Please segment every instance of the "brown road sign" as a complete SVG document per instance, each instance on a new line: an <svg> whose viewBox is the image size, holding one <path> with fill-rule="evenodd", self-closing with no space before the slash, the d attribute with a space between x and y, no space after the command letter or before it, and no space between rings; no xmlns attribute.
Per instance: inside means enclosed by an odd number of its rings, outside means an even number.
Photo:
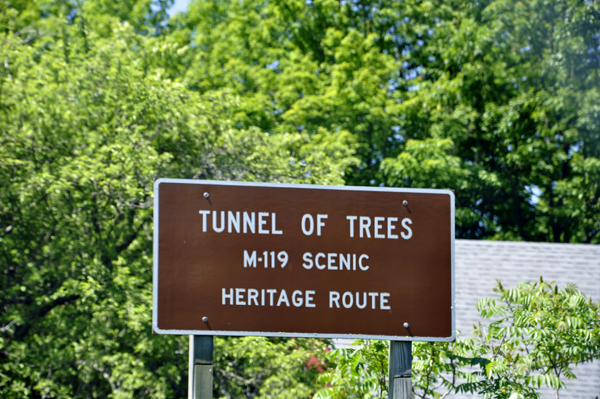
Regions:
<svg viewBox="0 0 600 399"><path fill-rule="evenodd" d="M394 339L399 340L450 341L454 339L454 194L448 190L430 190L274 184L161 179L155 181L154 280L153 329L163 334L296 336Z"/></svg>

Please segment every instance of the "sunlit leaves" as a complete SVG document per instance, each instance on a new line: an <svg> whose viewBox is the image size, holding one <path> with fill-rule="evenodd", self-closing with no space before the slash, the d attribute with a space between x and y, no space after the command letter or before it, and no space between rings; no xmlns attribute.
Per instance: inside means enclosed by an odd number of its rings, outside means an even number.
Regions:
<svg viewBox="0 0 600 399"><path fill-rule="evenodd" d="M597 359L600 342L595 336L600 332L598 305L585 297L573 284L566 285L563 289L559 289L554 282L548 284L541 279L536 284L526 283L510 289L505 289L499 282L497 288L502 306L497 306L497 300L486 299L479 302L478 307L483 317L492 321L487 328L481 327L474 331L479 343L479 353L491 357L494 365L485 367L485 379L480 380L480 388L485 392L493 393L502 383L528 390L544 385L557 391L565 387L564 378L575 378L572 366Z"/></svg>
<svg viewBox="0 0 600 399"><path fill-rule="evenodd" d="M352 348L336 349L328 354L327 358L334 367L322 374L318 380L327 386L316 393L315 398L321 399L330 398L334 399L343 398L380 398L387 397L387 382L389 342L376 340L356 340Z"/></svg>
<svg viewBox="0 0 600 399"><path fill-rule="evenodd" d="M317 385L314 380L325 370L326 366L322 361L325 352L329 350L325 341L320 340L268 338L262 337L216 337L214 352L216 390L219 397L232 397L236 398L249 397L266 398L275 397L285 399L308 398L313 395Z"/></svg>
<svg viewBox="0 0 600 399"><path fill-rule="evenodd" d="M576 378L574 365L599 359L600 349L600 304L586 297L572 283L559 290L555 283L546 283L541 279L536 284L524 283L515 288L506 289L499 281L496 290L500 297L495 299L487 298L478 301L477 307L484 321L474 326L473 338L460 339L453 343L412 342L413 357L412 372L413 392L417 398L440 398L455 392L478 394L486 398L538 398L541 386L559 391L565 388L565 380ZM354 397L385 397L383 390L385 381L375 384L377 377L377 360L387 355L387 345L379 348L372 341L367 345L363 344L356 349L338 350L330 355L336 368L325 375L324 380L331 386L319 392L321 398Z"/></svg>
<svg viewBox="0 0 600 399"><path fill-rule="evenodd" d="M202 95L163 77L164 69L150 55L163 39L142 35L127 23L116 23L109 17L110 38L103 38L105 32L86 30L87 46L79 40L64 41L62 35L81 38L80 24L57 25L64 29L60 35L47 37L44 43L24 43L19 34L1 33L0 59L6 60L0 70L0 258L2 266L0 304L0 397L19 398L30 396L120 398L143 397L170 398L187 396L187 338L151 334L152 269L152 224L153 184L156 177L342 184L345 170L358 162L354 157L353 138L347 131L285 132L274 135L255 126L245 126L239 96L226 90ZM325 347L322 341L307 339L274 343L264 340L251 341L256 357L243 340L217 340L218 366L245 380L254 380L240 390L234 385L220 384L221 395L238 395L249 386L262 395L296 398L309 397L318 385L316 379ZM257 378L254 362L261 362L262 378ZM230 370L225 363L236 363Z"/></svg>

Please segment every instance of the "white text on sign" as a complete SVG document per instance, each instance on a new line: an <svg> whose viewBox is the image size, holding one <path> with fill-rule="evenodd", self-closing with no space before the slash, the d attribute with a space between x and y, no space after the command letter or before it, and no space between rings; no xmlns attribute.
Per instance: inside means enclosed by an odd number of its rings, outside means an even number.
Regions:
<svg viewBox="0 0 600 399"><path fill-rule="evenodd" d="M232 288L222 288L222 305L237 306L278 307L298 307L315 308L316 304L314 303L316 291L312 290L294 290L289 296L285 289L280 290L276 289ZM355 307L359 309L370 309L389 310L392 308L388 305L390 293L384 292L346 292L342 293L335 291L329 291L328 303L329 308L348 309Z"/></svg>
<svg viewBox="0 0 600 399"><path fill-rule="evenodd" d="M282 235L283 231L277 229L277 213L261 212L220 211L198 210L202 218L202 232L208 232L210 227L215 233L261 234ZM400 237L408 241L413 235L411 218L403 218L399 223L399 218L394 216L390 217L377 216L373 217L367 216L352 216L345 216L348 222L350 238L399 239ZM301 220L300 227L304 235L311 236L316 233L316 236L321 236L325 233L326 220L330 217L326 214L317 214L315 218L312 214L304 214Z"/></svg>

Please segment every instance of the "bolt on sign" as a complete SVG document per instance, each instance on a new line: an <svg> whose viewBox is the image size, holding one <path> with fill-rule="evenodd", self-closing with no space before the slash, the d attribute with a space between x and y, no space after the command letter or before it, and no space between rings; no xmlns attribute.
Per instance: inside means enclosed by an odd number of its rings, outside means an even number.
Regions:
<svg viewBox="0 0 600 399"><path fill-rule="evenodd" d="M153 329L159 334L289 336L434 341L453 341L454 335L454 194L447 190L325 186L160 179L155 182Z"/></svg>

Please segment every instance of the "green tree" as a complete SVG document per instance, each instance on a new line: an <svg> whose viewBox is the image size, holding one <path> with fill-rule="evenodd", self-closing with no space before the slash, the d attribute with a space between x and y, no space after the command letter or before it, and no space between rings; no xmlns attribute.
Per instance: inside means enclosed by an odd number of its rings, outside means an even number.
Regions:
<svg viewBox="0 0 600 399"><path fill-rule="evenodd" d="M327 357L333 367L320 376L320 381L325 384L325 388L320 389L314 397L318 399L331 398L380 398L387 397L387 390L388 357L389 345L388 341L359 339L352 344L357 348L337 349L329 353Z"/></svg>
<svg viewBox="0 0 600 399"><path fill-rule="evenodd" d="M382 165L386 184L415 187L429 186L455 188L457 192L457 234L462 237L600 243L600 144L598 112L598 72L600 61L597 33L600 27L600 10L597 2L558 1L554 2L498 0L479 2L454 2L453 11L432 28L430 40L423 50L428 58L415 78L409 82L414 88L404 99L398 111L403 117L400 133L407 139L405 150L395 158L387 158Z"/></svg>
<svg viewBox="0 0 600 399"><path fill-rule="evenodd" d="M326 386L318 391L314 398L320 399L363 398L387 398L389 393L388 376L389 342L377 340L357 340L352 344L356 348L344 349L336 349L327 355L331 367L319 378ZM486 359L471 357L473 343L468 340L459 340L453 343L433 342L412 342L413 365L412 369L413 396L420 398L442 398L458 390L474 393L473 387L479 380L475 374L467 368L471 366L477 366Z"/></svg>
<svg viewBox="0 0 600 399"><path fill-rule="evenodd" d="M54 25L41 21L48 35L29 42L11 31L0 35L0 158L0 262L2 266L0 301L0 395L4 398L43 397L158 397L185 397L187 393L187 337L158 336L151 334L152 194L156 177L170 177L340 184L346 168L353 164L351 137L344 135L269 134L255 126L245 127L238 123L239 97L225 90L202 95L161 77L161 70L145 57L161 39L139 33L129 23L112 22L110 37L90 29L86 31L87 43L80 35L80 24L64 24L59 31L53 33ZM252 387L258 394L308 397L316 384L310 356L322 357L324 342L307 339L277 343L256 339L265 370L272 371L269 378L257 379ZM244 340L217 340L217 354L238 363L236 370L243 378L254 378L251 353L244 351ZM233 385L219 385L228 395L241 396Z"/></svg>
<svg viewBox="0 0 600 399"><path fill-rule="evenodd" d="M1 0L0 31L4 33L10 32L21 39L27 44L49 35L61 37L65 41L67 33L74 33L79 39L83 40L88 50L92 40L87 34L93 33L108 36L112 35L112 22L126 22L135 28L137 33L158 35L168 19L167 10L172 4L174 0L125 0L121 1L107 0Z"/></svg>
<svg viewBox="0 0 600 399"><path fill-rule="evenodd" d="M283 399L308 398L312 397L318 385L316 381L318 377L324 370L326 366L323 362L326 353L329 349L324 341L307 339L293 339L254 337L229 338L217 337L215 343L215 397L236 398L270 398L275 397Z"/></svg>
<svg viewBox="0 0 600 399"><path fill-rule="evenodd" d="M484 321L475 326L474 338L460 339L453 343L436 343L414 342L412 376L414 396L422 398L441 398L456 392L477 393L486 398L538 398L541 385L553 389L557 399L566 379L576 378L573 367L579 364L600 359L600 302L594 302L570 283L560 290L554 282L546 284L541 277L538 283L525 283L511 289L505 289L499 281L495 290L499 295L498 299L485 298L476 304ZM387 383L384 379L377 379L382 370L387 370L388 344L383 341L359 341L357 349L340 349L328 355L334 367L324 374L322 380L331 385L319 391L318 398L354 398L387 397Z"/></svg>
<svg viewBox="0 0 600 399"><path fill-rule="evenodd" d="M474 331L475 337L472 350L474 355L485 360L481 362L482 367L481 380L472 384L469 388L474 388L488 397L508 398L512 395L520 395L524 397L537 397L536 390L543 385L553 389L557 399L561 389L565 387L564 380L576 378L573 366L600 358L600 302L594 302L577 289L574 283L568 284L560 290L554 282L546 283L541 277L539 282L522 284L512 289L505 289L499 281L495 290L500 295L499 299L483 299L476 304L484 319L493 320L487 327L480 324Z"/></svg>
<svg viewBox="0 0 600 399"><path fill-rule="evenodd" d="M398 111L401 90L406 90L404 75L421 64L419 50L409 51L431 26L426 22L435 16L435 7L429 3L384 1L353 2L288 0L273 2L251 0L235 1L199 1L191 2L187 12L172 20L170 40L187 47L182 60L183 66L169 72L173 78L181 79L191 89L206 92L228 88L240 94L246 123L273 132L350 132L356 139L362 163L348 171L346 181L352 184L367 185L380 184L379 165L382 158L398 154L398 142L393 130L400 125L401 116ZM174 50L164 49L164 57L169 60ZM403 18L414 18L415 24L404 23Z"/></svg>

